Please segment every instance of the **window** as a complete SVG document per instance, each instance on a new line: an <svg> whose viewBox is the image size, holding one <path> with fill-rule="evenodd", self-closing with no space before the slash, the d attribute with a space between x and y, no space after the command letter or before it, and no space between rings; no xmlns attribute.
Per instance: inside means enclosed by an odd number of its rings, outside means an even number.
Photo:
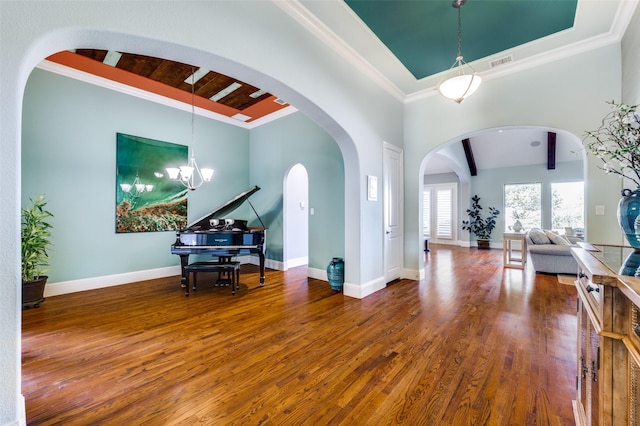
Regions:
<svg viewBox="0 0 640 426"><path fill-rule="evenodd" d="M584 182L565 182L561 183L551 183L552 198L551 215L552 219L551 224L553 230L562 233L565 231L565 227L569 227L580 230L584 228Z"/></svg>
<svg viewBox="0 0 640 426"><path fill-rule="evenodd" d="M504 191L505 219L505 231L510 231L516 220L520 221L526 231L535 227L542 228L542 222L541 183L528 183L526 184L504 184Z"/></svg>
<svg viewBox="0 0 640 426"><path fill-rule="evenodd" d="M425 237L436 242L450 242L456 238L455 227L456 218L455 214L456 210L456 184L442 184L425 186L423 196L423 232Z"/></svg>
<svg viewBox="0 0 640 426"><path fill-rule="evenodd" d="M425 189L423 195L423 233L425 238L430 238L431 236L431 189Z"/></svg>

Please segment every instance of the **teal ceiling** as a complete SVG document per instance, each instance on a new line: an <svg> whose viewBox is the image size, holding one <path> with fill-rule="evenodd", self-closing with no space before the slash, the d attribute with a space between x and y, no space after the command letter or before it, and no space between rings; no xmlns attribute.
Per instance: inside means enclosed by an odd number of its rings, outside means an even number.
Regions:
<svg viewBox="0 0 640 426"><path fill-rule="evenodd" d="M345 2L413 75L417 80L449 69L454 62L457 52L457 9L453 8L451 0L345 0ZM578 0L469 0L462 8L462 54L466 62L471 62L573 27Z"/></svg>

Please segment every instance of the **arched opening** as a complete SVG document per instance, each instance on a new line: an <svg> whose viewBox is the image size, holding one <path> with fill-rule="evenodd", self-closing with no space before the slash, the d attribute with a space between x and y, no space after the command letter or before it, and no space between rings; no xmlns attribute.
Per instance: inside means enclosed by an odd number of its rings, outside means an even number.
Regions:
<svg viewBox="0 0 640 426"><path fill-rule="evenodd" d="M294 267L308 264L309 254L309 215L311 214L309 206L309 195L308 174L306 169L302 164L298 163L290 168L287 172L284 178L283 202L284 218L284 223L283 230L284 234L283 261L285 270Z"/></svg>
<svg viewBox="0 0 640 426"><path fill-rule="evenodd" d="M109 32L68 29L54 34L48 39L34 46L26 56L22 64L21 71L16 78L16 93L11 102L16 111L21 111L24 88L30 72L43 58L64 48L71 48L77 46L113 44L128 50L153 55L160 51L177 60L181 59L204 66L216 67L231 75L236 71L247 81L260 80L268 81L263 86L274 86L273 91L280 93L308 117L322 125L324 130L336 141L346 163L354 164L354 167L345 171L345 186L358 188L358 157L353 141L344 128L333 119L330 114L317 107L312 101L281 83L255 70L247 71L247 67L224 58L184 46L177 46L161 41L151 40L129 35L114 34ZM353 260L350 272L354 276L350 281L357 284L359 280L359 263L360 251L358 247L358 234L351 230L358 228L345 226L345 235L341 237L345 246L349 245L348 254ZM21 148L20 129L22 125L20 114L16 113L8 116L15 117L7 133L12 137L6 142L18 153ZM345 199L344 218L358 218L360 209L358 199ZM14 270L19 260L16 242L12 247L8 247L8 253L13 253ZM20 181L12 193L16 196L10 205L19 205ZM13 159L15 170L20 174L21 168L19 162L20 156L16 155ZM19 281L13 278L14 288L19 288ZM12 215L14 219L14 229L17 225L17 215ZM18 348L20 339L18 334L16 339Z"/></svg>
<svg viewBox="0 0 640 426"><path fill-rule="evenodd" d="M483 130L459 136L442 144L427 154L422 161L419 176L420 182L419 207L420 229L424 231L425 227L424 220L430 220L433 225L438 212L426 211L424 188L447 184L454 185L457 190L457 206L453 216L458 220L450 225L458 230L457 235L448 243L456 245L467 246L473 244L467 231L460 231L461 220L465 219L470 197L474 194L479 194L487 206L495 206L504 213L504 185L512 183L542 182L545 190L542 200L542 209L547 211L546 216L550 215L552 200L551 183L583 181L586 174L586 154L578 137L564 130L538 126L510 126ZM514 219L503 214L499 217L493 237L493 244L500 246L502 232L507 229ZM476 168L476 176L472 176L470 161L465 153L462 140L469 140L472 152L472 159ZM543 223L547 225L551 223L550 216ZM422 263L425 256L420 256ZM553 139L553 144L547 141ZM434 206L433 199L430 206Z"/></svg>

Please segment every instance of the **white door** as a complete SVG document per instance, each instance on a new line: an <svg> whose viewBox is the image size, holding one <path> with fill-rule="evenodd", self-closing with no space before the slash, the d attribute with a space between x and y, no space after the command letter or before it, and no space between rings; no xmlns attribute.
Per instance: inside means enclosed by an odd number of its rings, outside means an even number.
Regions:
<svg viewBox="0 0 640 426"><path fill-rule="evenodd" d="M402 150L388 143L384 143L383 148L383 152L384 226L385 235L384 244L385 279L387 283L402 276L403 260L403 155Z"/></svg>

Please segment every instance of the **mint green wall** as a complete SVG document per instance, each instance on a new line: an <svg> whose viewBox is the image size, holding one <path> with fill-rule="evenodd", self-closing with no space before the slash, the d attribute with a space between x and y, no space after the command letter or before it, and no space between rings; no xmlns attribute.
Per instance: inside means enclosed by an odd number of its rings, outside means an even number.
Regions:
<svg viewBox="0 0 640 426"><path fill-rule="evenodd" d="M493 242L499 242L502 238L502 231L505 227L505 220L511 223L511 218L506 218L504 214L504 194L503 189L505 184L524 183L542 183L542 210L548 215L543 217L543 227L550 230L551 222L549 215L551 211L551 184L558 182L573 182L583 180L583 161L573 161L571 162L557 162L555 170L547 170L546 165L523 166L484 170L480 170L477 176L471 178L470 185L471 195L479 195L481 199L480 203L485 212L490 207L495 207L502 212L496 222L496 227L492 234ZM470 200L462 200L460 221L467 219L466 210L470 204Z"/></svg>
<svg viewBox="0 0 640 426"><path fill-rule="evenodd" d="M268 251L267 258L283 261L283 220L282 207L283 193L283 180L286 173L293 165L300 163L307 169L309 180L309 208L314 208L315 214L309 217L309 267L324 269L332 257L344 257L345 244L344 235L344 187L344 165L341 152L335 141L323 130L303 114L299 112L251 130L250 171L251 181L261 181L261 191L251 198L257 210L266 212L260 215L267 226Z"/></svg>
<svg viewBox="0 0 640 426"><path fill-rule="evenodd" d="M190 143L191 119L188 113L47 72L35 68L26 86L23 111L22 168L22 205L34 194L45 193L49 200L49 208L54 214L53 247L49 282L56 282L158 268L179 264L178 257L170 253L170 245L176 240L174 231L124 234L115 234L115 152L117 132L146 137L186 145ZM200 166L212 166L216 170L213 181L189 194L189 221L196 219L249 187L248 168L249 131L201 117L196 117L196 157Z"/></svg>

